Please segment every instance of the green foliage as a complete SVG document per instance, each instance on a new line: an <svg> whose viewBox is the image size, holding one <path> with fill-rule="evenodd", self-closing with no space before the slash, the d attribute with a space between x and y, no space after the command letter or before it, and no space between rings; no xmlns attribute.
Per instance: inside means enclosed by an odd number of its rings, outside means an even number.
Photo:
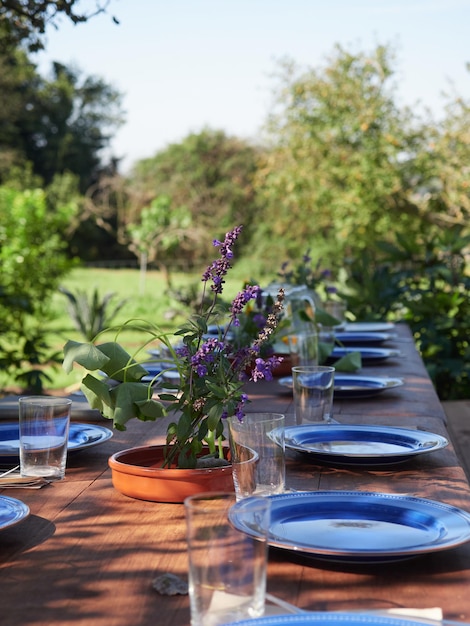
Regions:
<svg viewBox="0 0 470 626"><path fill-rule="evenodd" d="M45 185L50 184L55 176L69 172L78 176L80 189L83 194L104 169L101 160L101 151L108 146L113 133L122 123L121 95L104 81L96 77L82 77L79 70L70 68L58 63L53 64L51 76L48 80L38 74L35 66L21 49L0 54L0 155L0 184L11 179L10 169L31 165L35 176L39 177Z"/></svg>
<svg viewBox="0 0 470 626"><path fill-rule="evenodd" d="M210 255L210 245L206 234L213 231L215 223L220 235L234 223L243 223L249 242L249 233L257 221L258 208L253 185L253 178L258 167L259 150L239 139L226 136L224 132L207 129L197 134L189 134L180 144L173 144L153 157L137 162L128 182L132 189L144 192L152 199L166 193L171 199L173 207L184 207L191 216L191 225L187 230L187 237L180 242L178 253L194 263L199 263Z"/></svg>
<svg viewBox="0 0 470 626"><path fill-rule="evenodd" d="M205 293L202 294L202 307L199 314L193 315L172 333L165 333L157 326L144 320L130 320L116 330L116 338L130 326L138 327L143 332L137 353L145 349L151 342L158 340L170 357L169 367L177 371L178 385L164 385L173 389L175 393L165 393L161 399L170 402L169 409L178 413L178 422L169 424L167 431L164 466L195 467L204 440L212 454L217 454L217 442L223 435L224 428L222 418L241 414L247 399L244 389L247 367L253 381L271 377L271 369L280 363L277 357L260 358L260 349L275 331L279 314L282 310L283 292L279 292L270 314L255 340L236 348L228 336L244 308L259 292L259 286L249 286L236 296L230 307L230 317L226 328L220 328L219 338L207 337L208 326L218 322L219 303L226 275L231 266L234 245L242 229L238 227L226 234L223 243L219 242L220 256L203 275L204 291L212 294L208 306L204 307ZM115 426L124 430L127 421L133 417L147 420L166 414L163 406L152 399L153 386L162 374L157 374L152 381L139 382L145 372L131 355L116 341L105 344L90 343L82 344L69 340L64 347L64 369L69 373L76 362L88 371L81 383L92 407L99 409L105 417L112 418ZM109 385L99 377L101 372L121 384ZM176 336L178 340L177 348L172 344Z"/></svg>
<svg viewBox="0 0 470 626"><path fill-rule="evenodd" d="M158 261L159 266L166 271L167 287L171 287L170 273L167 266L168 259L176 253L184 241L192 238L192 218L185 206L173 207L169 195L160 195L152 200L149 205L141 210L138 222L128 224L126 229L129 236L129 248L139 259L142 273L146 271L147 263Z"/></svg>
<svg viewBox="0 0 470 626"><path fill-rule="evenodd" d="M41 189L23 192L0 186L0 265L2 269L0 280L0 361L4 369L38 390L43 379L47 379L47 375L41 371L41 364L57 361L57 355L49 351L45 338L47 321L51 318L50 303L52 294L56 291L59 281L71 266L64 253L66 243L62 234L72 214L67 207L58 207L54 212L47 206L46 195Z"/></svg>
<svg viewBox="0 0 470 626"><path fill-rule="evenodd" d="M414 158L418 150L427 148L424 133L416 133L410 112L396 107L391 52L387 47L379 46L370 53L353 53L337 46L333 55L323 68L300 70L292 64L284 64L275 112L268 121L268 129L273 147L267 155L264 166L259 169L256 184L265 210L256 238L260 255L270 259L296 256L299 246L311 248L332 267L341 267L343 256L360 254L379 237L384 237L390 232L405 232L419 215L412 195L416 166Z"/></svg>
<svg viewBox="0 0 470 626"><path fill-rule="evenodd" d="M376 247L379 255L375 264L361 258L350 265L351 278L348 282L347 296L350 309L357 313L359 319L372 318L372 312L381 319L403 320L409 324L426 366L441 400L450 400L470 397L470 356L469 331L470 309L470 278L467 259L470 237L460 225L446 230L439 229L416 236L416 234L402 235L393 243L381 242Z"/></svg>
<svg viewBox="0 0 470 626"><path fill-rule="evenodd" d="M18 0L9 0L1 3L0 22L0 50L7 50L20 44L27 47L30 51L34 52L44 48L44 38L47 28L51 26L57 27L57 17L64 15L75 24L83 23L95 15L105 12L109 0L96 0L93 12L76 11L76 0L36 0L32 1ZM112 19L117 23L117 19Z"/></svg>
<svg viewBox="0 0 470 626"><path fill-rule="evenodd" d="M86 341L91 341L99 333L110 326L113 320L125 304L127 300L121 300L115 304L111 303L116 293L108 293L101 298L97 288L90 295L85 291L77 291L75 294L61 286L60 291L68 299L68 310L75 327L81 334Z"/></svg>

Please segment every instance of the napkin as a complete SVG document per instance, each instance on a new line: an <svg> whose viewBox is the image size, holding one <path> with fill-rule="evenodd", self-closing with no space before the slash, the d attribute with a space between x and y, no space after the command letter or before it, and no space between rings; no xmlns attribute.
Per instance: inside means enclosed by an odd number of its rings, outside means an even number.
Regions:
<svg viewBox="0 0 470 626"><path fill-rule="evenodd" d="M357 613L362 613L376 615L400 616L405 617L440 622L443 620L443 613L441 607L432 607L423 609L405 608L379 609L371 610L355 610L350 612ZM301 609L266 592L266 606L265 615L273 615L285 613L308 613L308 611Z"/></svg>
<svg viewBox="0 0 470 626"><path fill-rule="evenodd" d="M22 477L19 472L10 472L4 476L0 475L0 489L9 488L18 488L39 489L51 482L45 478L41 477Z"/></svg>

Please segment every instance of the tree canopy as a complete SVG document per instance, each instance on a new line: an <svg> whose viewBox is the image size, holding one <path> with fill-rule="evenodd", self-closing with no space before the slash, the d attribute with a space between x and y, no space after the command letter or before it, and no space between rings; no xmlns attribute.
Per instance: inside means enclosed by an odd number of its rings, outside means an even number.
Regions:
<svg viewBox="0 0 470 626"><path fill-rule="evenodd" d="M44 185L49 185L55 176L69 172L78 176L82 194L95 181L106 167L116 168L112 162L106 166L103 162L103 149L109 146L114 132L123 122L120 93L102 79L93 76L83 77L79 70L54 62L50 78L45 78L38 74L36 67L23 51L17 49L10 53L0 54L0 151L0 183L10 178L12 168L30 164L35 175L39 176Z"/></svg>
<svg viewBox="0 0 470 626"><path fill-rule="evenodd" d="M92 0L86 10L77 10L78 0L0 0L0 51L10 51L20 45L31 52L44 48L44 36L48 27L58 28L58 18L63 15L70 19L74 24L83 23L100 13L106 12L110 0ZM117 19L113 17L113 22L118 23Z"/></svg>
<svg viewBox="0 0 470 626"><path fill-rule="evenodd" d="M150 158L138 162L129 178L129 186L147 198L147 202L163 193L172 199L172 210L184 208L192 217L188 230L197 227L199 236L196 242L194 235L181 240L180 253L195 260L206 259L208 250L207 232L223 233L235 224L244 223L247 236L257 223L258 206L254 186L254 177L257 170L260 153L259 149L240 139L228 136L224 131L205 129L198 133L190 133L180 144L173 144Z"/></svg>

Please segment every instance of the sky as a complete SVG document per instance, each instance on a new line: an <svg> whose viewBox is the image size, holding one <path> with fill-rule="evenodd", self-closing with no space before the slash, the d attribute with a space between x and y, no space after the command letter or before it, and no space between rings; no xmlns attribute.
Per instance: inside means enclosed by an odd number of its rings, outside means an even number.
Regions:
<svg viewBox="0 0 470 626"><path fill-rule="evenodd" d="M106 14L96 16L86 23L74 25L62 17L58 29L47 30L46 49L34 58L42 75L47 76L53 60L79 68L83 75L100 77L122 93L126 122L116 133L111 145L112 155L121 158L121 171L125 172L139 159L151 157L171 143L177 143L190 133L212 128L251 141L257 141L272 106L272 94L279 82L275 75L282 59L288 58L305 68L322 68L337 43L354 52L370 52L378 45L391 45L396 53L395 67L398 84L397 101L401 105L428 106L438 116L443 109L442 91L454 90L470 99L470 73L465 69L470 57L470 0L111 0ZM93 7L92 0L81 0L79 8ZM120 21L119 26L113 22L112 15Z"/></svg>

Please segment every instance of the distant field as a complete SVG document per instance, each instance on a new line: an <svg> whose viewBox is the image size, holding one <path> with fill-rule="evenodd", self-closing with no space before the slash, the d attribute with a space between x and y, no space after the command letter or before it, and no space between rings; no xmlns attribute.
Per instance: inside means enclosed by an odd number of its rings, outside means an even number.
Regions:
<svg viewBox="0 0 470 626"><path fill-rule="evenodd" d="M101 297L111 293L116 294L111 303L116 303L121 300L127 300L117 317L112 321L116 325L133 318L145 319L159 325L166 330L173 330L177 324L187 317L187 311L167 294L167 287L163 274L157 271L148 271L143 281L138 269L109 269L82 268L74 270L63 282L62 286L75 294L79 291L91 294L96 288ZM49 342L60 351L67 339L83 340L74 327L67 309L67 298L59 293L54 297L53 306L57 319L52 323ZM48 374L53 378L52 389L61 389L73 386L81 380L79 370L73 375L66 375L60 367L56 370L47 369ZM223 292L230 300L240 289L245 278L234 268ZM202 286L200 274L175 274L171 277L174 288L184 287L194 283ZM131 348L139 345L141 338L133 332L120 338L126 346Z"/></svg>

